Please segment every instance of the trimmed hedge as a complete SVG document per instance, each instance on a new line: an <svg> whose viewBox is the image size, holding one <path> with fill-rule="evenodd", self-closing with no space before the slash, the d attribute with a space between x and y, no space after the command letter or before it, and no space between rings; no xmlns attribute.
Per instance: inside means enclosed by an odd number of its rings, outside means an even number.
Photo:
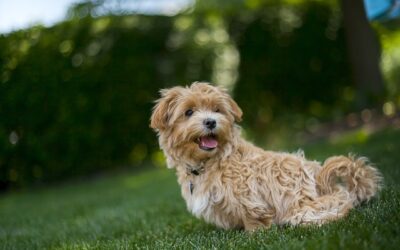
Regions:
<svg viewBox="0 0 400 250"><path fill-rule="evenodd" d="M295 6L278 6L256 12L256 17L242 24L241 31L236 38L241 57L241 63L239 69L240 78L235 89L236 99L246 115L245 123L256 133L262 133L271 128L271 121L281 120L280 127L283 123L293 127L293 122L304 123L298 126L303 127L305 121L304 116L327 120L349 111L354 92L347 58L344 34L339 12L323 3L312 3ZM285 20L281 15L287 16Z"/></svg>
<svg viewBox="0 0 400 250"><path fill-rule="evenodd" d="M67 21L50 28L37 27L0 37L2 82L0 88L0 185L3 189L12 186L24 186L42 182L47 182L90 173L124 164L138 164L150 158L152 153L158 148L155 136L148 126L151 108L160 88L179 82L183 83L189 81L186 53L192 49L182 46L179 51L170 49L167 42L174 30L173 19L166 17L127 16L123 17L113 16L95 19L89 18ZM211 74L202 68L200 61L199 74L206 75Z"/></svg>

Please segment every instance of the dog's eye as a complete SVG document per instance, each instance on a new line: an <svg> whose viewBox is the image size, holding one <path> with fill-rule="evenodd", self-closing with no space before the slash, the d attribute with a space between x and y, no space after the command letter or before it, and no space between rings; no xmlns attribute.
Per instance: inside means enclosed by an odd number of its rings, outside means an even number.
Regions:
<svg viewBox="0 0 400 250"><path fill-rule="evenodd" d="M219 113L220 111L221 110L217 108L215 111L215 112Z"/></svg>
<svg viewBox="0 0 400 250"><path fill-rule="evenodd" d="M193 110L192 109L188 109L185 113L186 114L184 115L189 117L193 114Z"/></svg>

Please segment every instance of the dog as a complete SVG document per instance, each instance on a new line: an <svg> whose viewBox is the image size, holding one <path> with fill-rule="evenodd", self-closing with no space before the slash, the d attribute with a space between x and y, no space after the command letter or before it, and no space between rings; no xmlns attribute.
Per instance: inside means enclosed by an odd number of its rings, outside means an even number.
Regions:
<svg viewBox="0 0 400 250"><path fill-rule="evenodd" d="M374 197L381 188L383 179L379 171L370 164L366 158L350 156L334 156L327 159L322 166L318 161L308 161L302 152L293 153L266 151L241 138L239 123L242 118L242 110L224 89L202 82L195 82L186 87L174 87L160 91L161 98L157 100L151 116L150 127L157 131L160 147L165 155L168 168L175 168L183 197L186 202L188 210L197 217L224 229L242 228L248 231L269 227L273 224L287 224L292 225L321 224L344 217L355 206Z"/></svg>

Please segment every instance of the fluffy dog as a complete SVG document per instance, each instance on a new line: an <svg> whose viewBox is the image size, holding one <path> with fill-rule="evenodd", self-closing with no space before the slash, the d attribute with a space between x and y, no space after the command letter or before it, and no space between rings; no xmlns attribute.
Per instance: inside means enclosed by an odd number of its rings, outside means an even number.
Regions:
<svg viewBox="0 0 400 250"><path fill-rule="evenodd" d="M244 140L240 135L240 127L236 124L241 121L242 111L233 99L222 89L199 81L188 87L177 87L161 90L161 98L157 101L152 113L150 126L158 133L159 143L166 157L169 169L175 167L182 194L189 210L196 216L225 229L242 228L249 230L260 228L268 228L272 223L297 225L302 224L320 224L343 217L349 210L363 201L367 201L379 191L382 178L377 169L369 165L366 158L339 156L329 157L322 166L319 162L306 160L302 153L293 154L281 152L265 151Z"/></svg>

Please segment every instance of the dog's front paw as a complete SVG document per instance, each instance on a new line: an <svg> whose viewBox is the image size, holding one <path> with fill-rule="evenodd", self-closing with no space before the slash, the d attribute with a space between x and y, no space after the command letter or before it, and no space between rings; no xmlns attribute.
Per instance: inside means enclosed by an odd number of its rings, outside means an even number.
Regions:
<svg viewBox="0 0 400 250"><path fill-rule="evenodd" d="M270 223L266 224L263 223L259 221L255 220L250 220L246 219L242 222L244 223L244 227L245 231L252 233L260 229L268 229L271 225Z"/></svg>

